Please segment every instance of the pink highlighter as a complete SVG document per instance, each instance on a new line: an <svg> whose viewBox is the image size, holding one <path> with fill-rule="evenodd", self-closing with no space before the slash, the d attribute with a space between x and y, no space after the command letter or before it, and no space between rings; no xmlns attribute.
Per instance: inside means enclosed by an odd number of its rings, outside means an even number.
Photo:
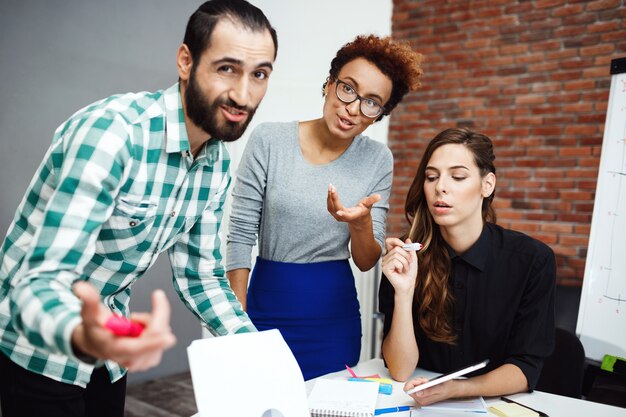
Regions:
<svg viewBox="0 0 626 417"><path fill-rule="evenodd" d="M122 316L114 314L107 320L104 327L111 331L114 335L119 336L132 337L136 337L140 336L145 326L141 323L134 321L129 320Z"/></svg>

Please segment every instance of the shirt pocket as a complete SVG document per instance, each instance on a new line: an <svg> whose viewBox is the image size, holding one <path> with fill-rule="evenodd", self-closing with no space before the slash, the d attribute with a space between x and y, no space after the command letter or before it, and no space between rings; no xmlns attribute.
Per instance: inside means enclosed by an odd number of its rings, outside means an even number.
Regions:
<svg viewBox="0 0 626 417"><path fill-rule="evenodd" d="M150 200L140 199L135 199L129 196L118 198L112 215L103 226L96 243L96 251L110 259L132 261L136 264L144 253L137 251L138 245L144 242L148 237L153 228L157 212L157 203Z"/></svg>

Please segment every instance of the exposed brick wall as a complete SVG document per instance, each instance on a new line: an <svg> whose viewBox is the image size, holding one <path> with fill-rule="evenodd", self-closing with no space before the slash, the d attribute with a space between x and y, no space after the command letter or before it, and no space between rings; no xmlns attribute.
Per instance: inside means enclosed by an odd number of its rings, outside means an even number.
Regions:
<svg viewBox="0 0 626 417"><path fill-rule="evenodd" d="M390 121L389 144L395 157L395 177L389 217L389 234L396 235L407 229L404 214L404 199L425 145L435 134L448 127L468 126L491 137L495 143L498 180L495 204L499 224L531 235L550 245L557 255L559 283L580 286L583 276L610 83L609 66L612 59L626 56L626 3L618 0L578 1L550 0L525 1L502 0L460 1L426 0L394 0L392 31L394 38L408 41L426 56L423 89L409 95L394 112Z"/></svg>

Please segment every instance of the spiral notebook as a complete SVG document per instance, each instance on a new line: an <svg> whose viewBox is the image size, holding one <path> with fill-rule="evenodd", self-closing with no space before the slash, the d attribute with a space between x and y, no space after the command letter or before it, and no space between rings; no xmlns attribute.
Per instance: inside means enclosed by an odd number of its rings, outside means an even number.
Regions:
<svg viewBox="0 0 626 417"><path fill-rule="evenodd" d="M312 417L337 416L362 417L369 417L374 416L376 404L378 396L379 383L375 382L362 383L336 379L318 379L315 384L308 398L308 404Z"/></svg>

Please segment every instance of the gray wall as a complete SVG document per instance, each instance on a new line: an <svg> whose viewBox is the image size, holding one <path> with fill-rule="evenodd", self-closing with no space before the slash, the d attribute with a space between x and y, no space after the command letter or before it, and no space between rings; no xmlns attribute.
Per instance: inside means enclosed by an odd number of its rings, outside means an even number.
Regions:
<svg viewBox="0 0 626 417"><path fill-rule="evenodd" d="M115 93L163 89L176 82L175 53L182 40L187 19L202 1L179 2L164 0L103 1L59 0L0 0L0 235L4 238L14 213L32 176L50 143L56 127L77 110L92 102ZM150 310L149 292L160 286L166 290L173 309L172 327L178 338L177 346L166 353L160 366L150 371L130 375L130 383L189 369L185 348L192 340L202 336L199 323L179 300L172 288L168 258L163 257L133 288L132 310Z"/></svg>

